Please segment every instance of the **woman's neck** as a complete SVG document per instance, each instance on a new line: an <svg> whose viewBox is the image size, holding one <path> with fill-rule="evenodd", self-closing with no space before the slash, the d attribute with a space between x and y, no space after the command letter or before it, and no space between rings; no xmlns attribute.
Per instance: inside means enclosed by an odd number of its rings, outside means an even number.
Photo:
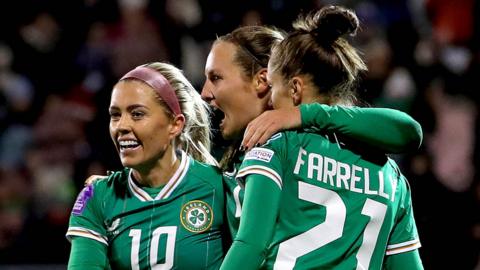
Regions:
<svg viewBox="0 0 480 270"><path fill-rule="evenodd" d="M148 187L159 187L165 185L171 178L177 170L180 165L180 159L176 156L174 148L164 154L161 159L159 159L155 165L148 169L142 170L133 169L133 175L140 185Z"/></svg>

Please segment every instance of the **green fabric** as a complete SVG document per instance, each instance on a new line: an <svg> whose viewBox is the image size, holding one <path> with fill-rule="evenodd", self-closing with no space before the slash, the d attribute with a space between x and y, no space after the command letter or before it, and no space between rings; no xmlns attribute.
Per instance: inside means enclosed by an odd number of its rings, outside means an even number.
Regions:
<svg viewBox="0 0 480 270"><path fill-rule="evenodd" d="M407 252L389 256L386 257L383 269L388 270L401 270L405 269L414 270L424 270L423 265L418 250L419 249Z"/></svg>
<svg viewBox="0 0 480 270"><path fill-rule="evenodd" d="M90 239L82 237L73 237L72 242L72 246L70 254L68 265L68 270L100 270L109 269L107 254L107 246L97 241Z"/></svg>
<svg viewBox="0 0 480 270"><path fill-rule="evenodd" d="M360 155L342 146L341 142L333 143L324 136L299 130L276 134L264 145L253 149L246 154L237 176L240 182L254 175L260 174L269 178L273 184L282 187L281 201L272 239L262 269L293 269L353 269L360 267L366 269L380 269L386 253L407 252L420 246L411 208L410 190L394 161L382 155L373 160L366 160ZM249 226L259 229L261 225L249 223ZM276 211L275 208L264 207L264 211ZM239 262L250 258L236 258ZM249 206L244 206L243 211L248 211ZM263 208L263 203L256 206ZM256 232L255 237L261 238Z"/></svg>
<svg viewBox="0 0 480 270"><path fill-rule="evenodd" d="M280 200L281 191L279 187L268 178L262 175L255 174L248 177L245 189L245 196L243 204L244 209L241 217L239 230L231 247L228 252L220 269L225 270L229 270L258 269L264 260L274 229Z"/></svg>
<svg viewBox="0 0 480 270"><path fill-rule="evenodd" d="M241 188L235 178L236 173L242 162L239 161L234 163L233 171L229 172L224 172L223 175L225 194L225 199L226 203L225 207L226 213L226 217L231 239L234 239L236 235L239 228L241 213L242 215L242 207L244 196L244 189ZM239 158L242 160L243 156Z"/></svg>
<svg viewBox="0 0 480 270"><path fill-rule="evenodd" d="M356 141L364 143L385 153L402 153L418 149L422 141L423 136L420 124L407 114L398 110L382 108L365 108L359 107L329 106L324 104L314 103L309 104L303 104L299 106L301 114L302 127L315 127L319 129L344 135Z"/></svg>
<svg viewBox="0 0 480 270"><path fill-rule="evenodd" d="M181 164L177 172L155 197L152 197L130 177L130 170L126 169L112 174L106 179L98 181L84 189L77 199L71 215L67 237L86 237L108 246L109 263L113 269L129 269L133 268L148 269L162 265L167 268L184 269L218 269L224 256L222 237L224 222L224 193L221 175L217 168L203 164L183 155Z"/></svg>

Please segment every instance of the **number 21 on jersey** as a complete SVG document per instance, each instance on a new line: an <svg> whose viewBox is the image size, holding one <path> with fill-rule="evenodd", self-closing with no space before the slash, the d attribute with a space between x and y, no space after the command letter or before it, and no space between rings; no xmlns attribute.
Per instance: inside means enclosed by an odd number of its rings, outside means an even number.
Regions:
<svg viewBox="0 0 480 270"><path fill-rule="evenodd" d="M280 244L276 259L274 265L275 270L293 269L298 258L320 248L325 245L342 237L346 216L346 207L339 195L334 191L323 188L303 182L298 182L299 186L298 191L300 199L326 207L326 214L325 221L307 231L285 241ZM356 257L357 259L357 269L368 269L370 262L387 210L387 206L372 199L367 199L363 206L361 214L371 218L364 231L362 244L358 250Z"/></svg>

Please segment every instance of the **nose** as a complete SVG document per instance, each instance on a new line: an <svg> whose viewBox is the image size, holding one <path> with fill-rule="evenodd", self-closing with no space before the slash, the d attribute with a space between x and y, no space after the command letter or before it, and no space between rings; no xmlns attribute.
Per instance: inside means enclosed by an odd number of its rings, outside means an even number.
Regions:
<svg viewBox="0 0 480 270"><path fill-rule="evenodd" d="M201 92L201 96L203 100L207 102L211 102L214 98L213 92L209 89L211 89L211 87L208 82L207 80L204 84Z"/></svg>
<svg viewBox="0 0 480 270"><path fill-rule="evenodd" d="M117 119L119 120L113 121L111 119L111 128L115 131L119 133L128 133L131 129L131 122L128 116L122 115L122 116Z"/></svg>

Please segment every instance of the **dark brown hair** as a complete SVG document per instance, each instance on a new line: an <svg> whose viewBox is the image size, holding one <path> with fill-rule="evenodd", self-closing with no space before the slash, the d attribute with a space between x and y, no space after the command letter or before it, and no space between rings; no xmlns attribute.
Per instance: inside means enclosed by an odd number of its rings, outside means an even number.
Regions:
<svg viewBox="0 0 480 270"><path fill-rule="evenodd" d="M244 26L235 29L234 31L225 35L218 37L216 42L230 42L237 46L237 49L234 56L234 62L241 67L245 79L249 80L253 78L255 74L263 68L267 68L273 46L279 43L284 38L285 34L284 32L273 27L261 26ZM223 171L232 169L234 161L237 156L241 140L240 139L230 145L226 150L220 162L220 166Z"/></svg>
<svg viewBox="0 0 480 270"><path fill-rule="evenodd" d="M339 6L328 6L306 16L302 15L293 23L294 31L287 36L284 40L274 47L270 61L271 72L279 72L283 79L288 81L293 77L299 75L310 75L319 93L338 103L352 104L355 99L354 88L359 72L367 70L365 64L356 51L343 36L347 34L354 35L359 27L359 21L354 12Z"/></svg>
<svg viewBox="0 0 480 270"><path fill-rule="evenodd" d="M280 42L284 38L285 34L284 32L273 27L261 26L245 26L234 29L234 31L225 35L218 37L216 42L221 41L233 43L237 46L237 50L235 53L234 60L242 69L246 78L250 79L262 68L266 68L271 54L272 47Z"/></svg>

